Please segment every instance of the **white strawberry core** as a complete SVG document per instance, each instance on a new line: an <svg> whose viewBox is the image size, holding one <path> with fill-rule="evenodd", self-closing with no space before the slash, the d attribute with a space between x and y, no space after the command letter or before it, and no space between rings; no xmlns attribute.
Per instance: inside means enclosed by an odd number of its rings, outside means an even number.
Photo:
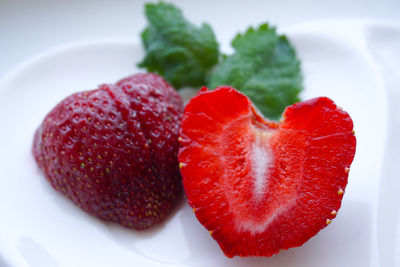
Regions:
<svg viewBox="0 0 400 267"><path fill-rule="evenodd" d="M268 173L270 168L273 167L273 155L271 150L268 146L264 146L260 144L259 136L256 141L252 145L251 159L252 161L252 176L254 179L255 196L259 201L263 197L265 189L267 185L268 180Z"/></svg>
<svg viewBox="0 0 400 267"><path fill-rule="evenodd" d="M302 180L302 170L304 155L304 150L298 144L299 150L295 151L299 156L298 162L292 162L287 166L285 159L279 158L279 151L276 155L278 148L273 146L276 137L273 131L258 130L253 128L249 132L249 145L245 155L249 159L247 168L249 180L244 180L245 186L237 186L237 194L230 196L232 203L236 229L243 232L248 232L255 234L264 232L269 226L275 220L293 206L296 202L298 189ZM289 144L294 140L288 140ZM288 173L293 174L288 177Z"/></svg>
<svg viewBox="0 0 400 267"><path fill-rule="evenodd" d="M254 208L262 213L262 215L257 215L251 216L252 212L244 217L240 214L237 218L236 225L239 231L246 231L256 234L265 231L269 224L275 220L277 216L278 216L287 209L287 205L281 206L276 206L273 204L276 200L267 195L270 185L270 181L272 178L272 171L274 167L275 160L273 151L270 145L271 132L261 131L255 131L254 139L250 147L249 155L250 157L250 176L252 179L253 194L250 200L251 211ZM268 199L269 205L266 202L266 196Z"/></svg>

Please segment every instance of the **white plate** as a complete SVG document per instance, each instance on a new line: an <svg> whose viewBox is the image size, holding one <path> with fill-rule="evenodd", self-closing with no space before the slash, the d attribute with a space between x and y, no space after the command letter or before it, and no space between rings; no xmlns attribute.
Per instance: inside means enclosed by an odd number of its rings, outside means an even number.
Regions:
<svg viewBox="0 0 400 267"><path fill-rule="evenodd" d="M0 265L25 266L158 266L166 264L177 266L319 266L400 266L400 212L398 207L400 184L396 167L400 159L399 155L400 143L396 136L400 133L400 116L396 105L400 99L400 47L400 29L395 27L354 21L327 21L296 26L285 30L297 49L303 65L306 89L302 95L303 99L323 95L328 96L350 113L354 121L358 144L341 210L334 222L301 247L292 249L270 258L226 258L209 234L198 222L185 200L164 223L150 230L139 232L131 231L112 223L107 223L86 214L50 187L36 166L31 154L31 145L34 131L45 115L59 100L76 91L95 88L98 84L115 82L121 78L139 71L134 65L143 57L142 47L128 40L100 40L68 45L38 56L8 74L0 83L0 161L2 173L0 180Z"/></svg>

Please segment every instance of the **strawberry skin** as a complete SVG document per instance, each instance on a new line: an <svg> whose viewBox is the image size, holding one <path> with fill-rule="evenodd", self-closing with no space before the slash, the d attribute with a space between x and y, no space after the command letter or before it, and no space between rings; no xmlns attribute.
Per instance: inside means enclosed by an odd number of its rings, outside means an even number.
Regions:
<svg viewBox="0 0 400 267"><path fill-rule="evenodd" d="M120 81L115 85L101 85L98 89L76 93L64 99L47 115L35 134L33 146L33 154L39 166L52 186L71 200L85 211L101 218L119 223L127 228L144 229L162 221L174 206L181 195L182 189L177 159L178 147L178 131L183 109L182 100L173 88L159 76L152 74L137 74Z"/></svg>
<svg viewBox="0 0 400 267"><path fill-rule="evenodd" d="M300 246L329 224L338 212L347 182L349 168L355 153L356 141L353 130L353 123L349 115L335 105L333 101L325 97L316 98L287 107L280 122L268 121L260 115L246 96L230 87L219 87L211 92L204 88L186 105L181 125L179 159L184 188L189 203L198 219L218 243L226 256L270 256L277 253L282 249Z"/></svg>

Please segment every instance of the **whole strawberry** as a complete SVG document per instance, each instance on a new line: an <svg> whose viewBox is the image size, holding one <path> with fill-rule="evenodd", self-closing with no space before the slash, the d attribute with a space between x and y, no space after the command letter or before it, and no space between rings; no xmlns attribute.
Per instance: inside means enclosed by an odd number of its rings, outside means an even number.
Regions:
<svg viewBox="0 0 400 267"><path fill-rule="evenodd" d="M33 148L33 154L39 166L52 186L70 199L77 205L89 213L104 219L117 222L128 228L145 229L163 220L174 206L182 191L177 159L178 147L178 131L183 109L182 99L169 84L156 74L137 74L122 80L115 85L101 85L98 89L73 94L62 101L47 115L35 134Z"/></svg>

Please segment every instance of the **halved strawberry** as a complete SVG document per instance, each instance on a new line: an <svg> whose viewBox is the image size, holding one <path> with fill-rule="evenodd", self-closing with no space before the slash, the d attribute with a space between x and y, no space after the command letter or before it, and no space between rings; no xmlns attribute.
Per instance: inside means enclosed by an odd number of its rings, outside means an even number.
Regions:
<svg viewBox="0 0 400 267"><path fill-rule="evenodd" d="M278 123L266 120L257 111L247 97L230 87L221 87L210 92L205 87L186 106L181 126L179 158L184 187L188 200L200 222L207 228L227 256L271 256L280 250L301 245L329 224L336 215L339 208L347 182L349 168L355 153L356 141L353 130L352 120L346 112L336 106L333 101L325 97L316 98L289 106L284 112L282 120Z"/></svg>

